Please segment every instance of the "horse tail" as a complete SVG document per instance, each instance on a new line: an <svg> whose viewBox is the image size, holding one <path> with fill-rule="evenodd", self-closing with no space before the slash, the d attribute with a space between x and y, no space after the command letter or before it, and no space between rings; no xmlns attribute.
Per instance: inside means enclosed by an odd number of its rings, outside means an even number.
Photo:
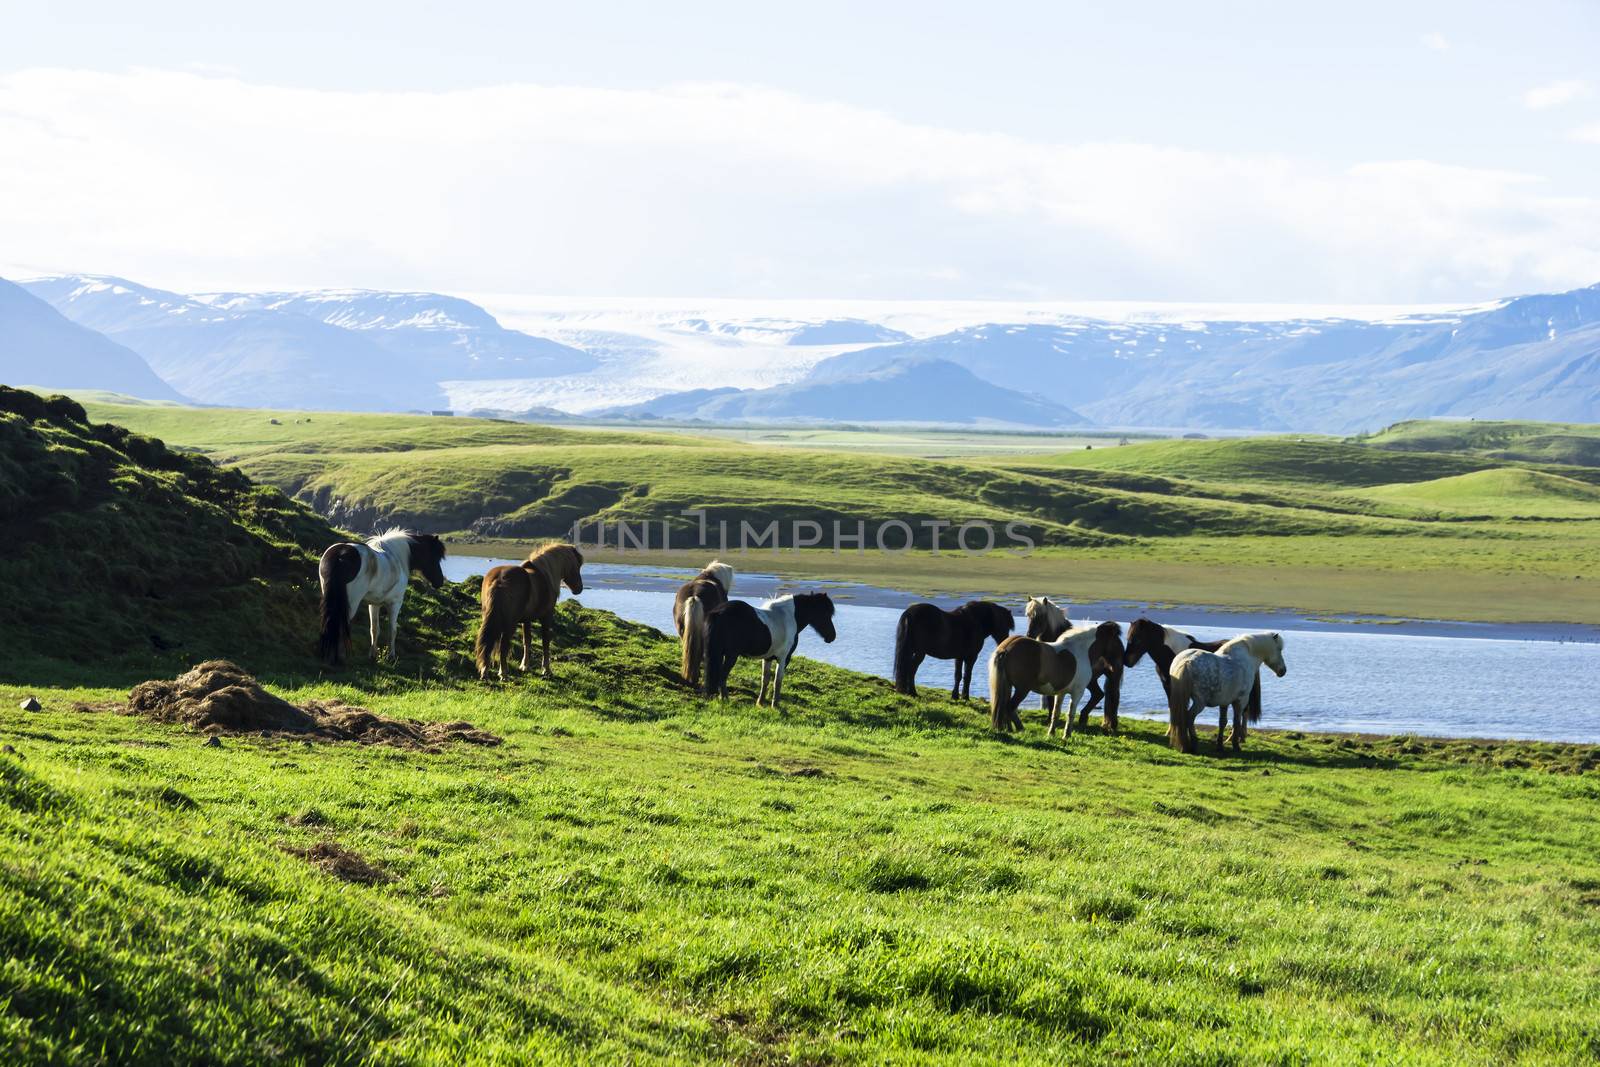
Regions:
<svg viewBox="0 0 1600 1067"><path fill-rule="evenodd" d="M988 667L988 682L992 729L998 732L1004 730L1005 714L1009 704L1010 687L1005 670L1006 649L998 646L990 657Z"/></svg>
<svg viewBox="0 0 1600 1067"><path fill-rule="evenodd" d="M338 556L325 553L319 564L319 577L321 588L321 627L318 645L319 655L325 663L334 664L339 662L351 638L348 581L340 572Z"/></svg>
<svg viewBox="0 0 1600 1067"><path fill-rule="evenodd" d="M502 649L509 651L512 629L503 617L506 613L502 609L496 593L500 587L493 584L486 577L481 594L482 607L480 625L475 644L475 659L480 678L485 678L498 655L503 655Z"/></svg>
<svg viewBox="0 0 1600 1067"><path fill-rule="evenodd" d="M1253 680L1253 686L1248 703L1248 721L1253 724L1260 721L1262 710L1260 680L1260 674L1258 669Z"/></svg>
<svg viewBox="0 0 1600 1067"><path fill-rule="evenodd" d="M705 637L706 615L703 603L698 596L691 596L685 603L681 620L682 626L681 640L682 648L681 674L684 681L694 685L699 685L702 665L705 658Z"/></svg>
<svg viewBox="0 0 1600 1067"><path fill-rule="evenodd" d="M704 628L705 638L705 673L704 694L709 697L719 695L726 683L726 672L723 662L724 646L727 640L717 620L708 618Z"/></svg>
<svg viewBox="0 0 1600 1067"><path fill-rule="evenodd" d="M1189 724L1188 716L1192 692L1192 683L1187 670L1171 674L1168 693L1169 715L1168 739L1170 746L1180 752L1186 752Z"/></svg>
<svg viewBox="0 0 1600 1067"><path fill-rule="evenodd" d="M911 620L909 614L903 614L898 622L894 655L894 687L896 692L910 695L913 691L913 682L911 668L911 661L913 654L913 645Z"/></svg>

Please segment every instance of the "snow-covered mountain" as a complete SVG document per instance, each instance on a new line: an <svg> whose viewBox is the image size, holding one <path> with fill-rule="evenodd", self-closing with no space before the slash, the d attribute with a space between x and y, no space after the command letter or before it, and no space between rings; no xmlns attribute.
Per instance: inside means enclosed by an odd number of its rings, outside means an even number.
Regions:
<svg viewBox="0 0 1600 1067"><path fill-rule="evenodd" d="M585 372L597 366L597 359L580 349L503 327L486 310L466 300L433 293L348 290L336 291L200 294L195 299L228 312L269 311L295 314L362 335L438 381L452 379L540 378Z"/></svg>
<svg viewBox="0 0 1600 1067"><path fill-rule="evenodd" d="M152 400L180 401L184 399L135 352L97 332L70 321L44 301L11 282L0 280L0 382L60 389L103 389Z"/></svg>
<svg viewBox="0 0 1600 1067"><path fill-rule="evenodd" d="M1412 308L751 300L590 300L502 295L457 296L353 290L180 295L108 277L66 276L24 283L69 319L135 351L179 393L210 403L390 410L443 407L540 418L566 414L735 420L785 419L1069 425L1346 432L1419 416L1533 417L1600 422L1600 286L1473 306Z"/></svg>
<svg viewBox="0 0 1600 1067"><path fill-rule="evenodd" d="M988 383L954 362L936 359L903 359L864 373L749 390L726 389L696 390L667 394L645 403L596 413L613 417L700 419L711 421L784 420L1000 425L1066 428L1087 425L1090 421L1071 409L1038 397Z"/></svg>

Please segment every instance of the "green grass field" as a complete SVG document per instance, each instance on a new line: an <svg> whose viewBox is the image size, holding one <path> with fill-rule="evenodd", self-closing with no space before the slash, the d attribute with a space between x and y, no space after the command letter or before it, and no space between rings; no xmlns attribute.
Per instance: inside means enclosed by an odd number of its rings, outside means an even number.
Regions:
<svg viewBox="0 0 1600 1067"><path fill-rule="evenodd" d="M233 465L355 529L393 522L466 535L517 555L531 541L565 534L574 522L660 520L678 523L678 545L690 543L684 509L705 508L713 522L789 523L902 519L920 530L923 520L1021 522L1045 549L1022 561L1007 555L975 560L956 553L755 555L750 564L821 577L845 577L922 589L978 589L1055 595L1504 621L1600 622L1600 605L1589 586L1600 578L1600 506L1591 500L1600 470L1455 452L1408 451L1315 437L1153 441L1064 452L1000 453L946 459L862 452L852 431L787 432L780 445L689 434L559 428L487 420L178 408L97 403L92 413ZM850 441L831 448L832 432Z"/></svg>
<svg viewBox="0 0 1600 1067"><path fill-rule="evenodd" d="M791 1062L1591 1062L1600 1052L1600 884L1592 852L1600 793L1595 749L1253 734L1243 758L1176 757L1153 724L1133 722L1115 739L1093 728L1066 743L994 738L979 706L896 697L885 683L801 660L792 673L786 714L752 708L748 664L728 707L699 703L670 680L676 647L647 630L568 605L554 680L485 687L459 676L408 682L411 662L325 681L279 672L284 695L343 698L391 715L470 721L505 737L504 746L428 752L231 738L209 749L192 732L77 705L120 698L120 689L0 686L5 707L36 692L45 711L7 714L0 733L16 752L0 758L0 1042L14 1062L457 1062L585 1060ZM354 850L393 880L345 884L288 851L326 841Z"/></svg>
<svg viewBox="0 0 1600 1067"><path fill-rule="evenodd" d="M1242 756L1177 756L1157 724L1128 719L1119 737L1094 725L1065 742L1044 740L1034 710L1023 736L994 736L981 705L895 695L885 681L797 659L781 713L752 706L756 664L740 665L729 704L703 702L676 680L677 644L652 630L566 600L558 615L555 677L480 684L469 661L477 595L469 582L409 595L395 668L354 664L326 673L313 660L315 553L336 531L274 490L115 427L88 425L75 405L0 389L0 528L29 551L0 556L0 581L14 594L0 631L0 1055L6 1063L1157 1063L1593 1063L1600 1050L1600 878L1592 851L1600 817L1600 746L1251 733ZM504 741L435 751L226 734L215 747L196 731L122 713L129 687L229 655L289 700L342 700L391 717L470 722Z"/></svg>

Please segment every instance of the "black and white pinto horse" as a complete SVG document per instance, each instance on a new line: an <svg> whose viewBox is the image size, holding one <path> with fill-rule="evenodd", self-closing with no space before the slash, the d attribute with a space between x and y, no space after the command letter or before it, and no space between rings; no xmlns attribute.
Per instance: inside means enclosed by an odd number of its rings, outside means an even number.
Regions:
<svg viewBox="0 0 1600 1067"><path fill-rule="evenodd" d="M740 656L759 657L762 661L762 684L756 702L759 707L766 700L770 680L772 686L771 707L779 707L782 684L789 660L796 649L801 631L810 626L830 644L837 636L833 621L834 605L826 593L810 593L779 597L758 608L743 601L728 601L707 614L705 693L726 700L729 674Z"/></svg>
<svg viewBox="0 0 1600 1067"><path fill-rule="evenodd" d="M1136 666L1142 656L1148 654L1155 669L1164 692L1171 696L1170 672L1175 656L1188 649L1194 648L1210 652L1217 652L1225 642L1221 640L1201 641L1191 635L1160 624L1146 617L1141 617L1129 626L1123 665L1130 669ZM1259 722L1262 711L1259 672L1254 680L1248 704L1248 722Z"/></svg>
<svg viewBox="0 0 1600 1067"><path fill-rule="evenodd" d="M1172 663L1169 694L1169 743L1181 752L1190 753L1199 750L1194 725L1198 713L1208 707L1220 708L1217 741L1218 754L1223 751L1223 737L1229 706L1233 708L1232 747L1238 753L1245 733L1245 708L1253 686L1257 686L1260 668L1264 664L1281 678L1287 673L1283 657L1284 640L1277 632L1246 633L1225 642L1215 653L1192 648L1177 654Z"/></svg>
<svg viewBox="0 0 1600 1067"><path fill-rule="evenodd" d="M1114 732L1119 729L1120 689L1123 673L1122 664L1101 661L1087 683L1088 699L1078 715L1079 728L1086 727L1090 712L1104 699L1103 717L1107 728ZM1028 624L1026 636L1047 643L1054 642L1072 627L1065 608L1047 597L1037 597L1029 595L1024 611ZM1051 696L1041 694L1041 710L1051 710L1054 719L1053 700ZM1106 680L1103 689L1100 683L1101 679Z"/></svg>
<svg viewBox="0 0 1600 1067"><path fill-rule="evenodd" d="M319 652L325 663L340 664L351 639L351 624L357 611L363 606L368 608L372 658L376 660L383 645L383 620L387 616L388 639L386 661L393 664L397 656L397 623L411 572L418 571L437 589L445 582L441 564L446 554L443 542L435 535L393 529L361 544L344 542L330 546L321 557L319 572L322 596Z"/></svg>
<svg viewBox="0 0 1600 1067"><path fill-rule="evenodd" d="M914 603L903 612L898 622L894 659L894 685L897 692L912 696L917 695L915 684L916 672L926 657L954 660L954 679L950 699L970 698L973 669L986 641L992 638L997 644L1011 634L1016 622L1008 608L988 601L973 600L948 612L930 603Z"/></svg>

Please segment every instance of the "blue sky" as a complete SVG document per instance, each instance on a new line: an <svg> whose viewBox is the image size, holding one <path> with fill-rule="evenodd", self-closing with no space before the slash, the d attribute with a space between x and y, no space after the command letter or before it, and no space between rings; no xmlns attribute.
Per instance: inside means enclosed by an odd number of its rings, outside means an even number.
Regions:
<svg viewBox="0 0 1600 1067"><path fill-rule="evenodd" d="M1466 299L1600 282L1600 5L1592 3L1090 4L277 4L244 14L216 4L83 4L10 10L0 55L0 262L26 269L112 270L178 286L362 285L617 295L1407 301Z"/></svg>

